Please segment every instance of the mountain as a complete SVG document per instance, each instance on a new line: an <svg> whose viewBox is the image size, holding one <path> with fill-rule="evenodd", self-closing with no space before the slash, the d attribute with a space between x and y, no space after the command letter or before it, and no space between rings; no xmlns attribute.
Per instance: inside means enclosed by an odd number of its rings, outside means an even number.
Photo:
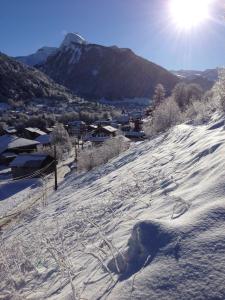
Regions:
<svg viewBox="0 0 225 300"><path fill-rule="evenodd" d="M217 81L218 79L218 74L219 68L215 68L217 69L208 69L204 71L191 70L187 70L171 71L172 73L181 78L185 78L191 80L191 79L195 79L197 77L201 77L213 82Z"/></svg>
<svg viewBox="0 0 225 300"><path fill-rule="evenodd" d="M31 66L35 66L36 65L45 63L48 57L51 55L55 54L57 50L57 48L53 47L41 47L36 53L26 56L15 57L16 60L23 63Z"/></svg>
<svg viewBox="0 0 225 300"><path fill-rule="evenodd" d="M20 99L24 100L28 99L37 98L49 98L69 100L74 97L66 88L57 84L51 79L37 69L30 67L18 62L2 53L0 53L0 100L10 98L15 100Z"/></svg>
<svg viewBox="0 0 225 300"><path fill-rule="evenodd" d="M109 47L88 43L79 35L70 33L65 38L60 47L56 53L48 57L47 61L38 67L50 77L58 83L63 85L70 89L80 96L92 99L98 99L102 98L111 99L115 99L152 97L155 86L161 82L169 93L179 79L168 71L161 67L151 62L136 55L129 49L119 48L115 46Z"/></svg>
<svg viewBox="0 0 225 300"><path fill-rule="evenodd" d="M175 75L179 77L179 78L187 83L195 83L200 85L205 91L211 89L214 84L218 79L218 74L219 68L215 69L208 69L204 71L190 70L186 70L170 71Z"/></svg>
<svg viewBox="0 0 225 300"><path fill-rule="evenodd" d="M207 78L209 81L213 81L214 82L218 80L218 76L220 68L215 68L217 69L208 69L202 72L201 75L203 78Z"/></svg>

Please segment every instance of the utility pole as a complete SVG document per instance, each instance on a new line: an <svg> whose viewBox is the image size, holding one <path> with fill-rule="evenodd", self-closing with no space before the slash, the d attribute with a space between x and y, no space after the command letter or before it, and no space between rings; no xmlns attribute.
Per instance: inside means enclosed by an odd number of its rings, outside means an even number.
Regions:
<svg viewBox="0 0 225 300"><path fill-rule="evenodd" d="M77 142L75 138L75 140L75 162L77 162L78 155Z"/></svg>
<svg viewBox="0 0 225 300"><path fill-rule="evenodd" d="M54 145L54 158L55 162L54 160L55 174L55 191L57 191L58 187L57 172L57 158L56 145Z"/></svg>

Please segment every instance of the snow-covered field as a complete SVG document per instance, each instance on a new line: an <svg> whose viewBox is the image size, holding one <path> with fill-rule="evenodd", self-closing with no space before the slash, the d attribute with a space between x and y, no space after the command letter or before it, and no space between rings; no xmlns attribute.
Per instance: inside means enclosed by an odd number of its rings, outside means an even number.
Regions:
<svg viewBox="0 0 225 300"><path fill-rule="evenodd" d="M216 116L211 123L203 126L181 125L151 141L139 143L108 164L86 174L76 176L72 174L61 184L59 190L47 199L47 206L37 206L1 230L0 261L0 299L86 299L90 300L109 299L117 300L134 299L186 300L199 299L225 299L225 137L224 120Z"/></svg>

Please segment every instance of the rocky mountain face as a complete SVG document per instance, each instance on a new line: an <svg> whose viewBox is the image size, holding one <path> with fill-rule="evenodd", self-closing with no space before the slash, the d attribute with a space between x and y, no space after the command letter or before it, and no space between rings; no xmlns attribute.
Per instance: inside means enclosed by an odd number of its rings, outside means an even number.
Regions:
<svg viewBox="0 0 225 300"><path fill-rule="evenodd" d="M22 56L14 58L18 61L23 63L27 65L33 66L45 63L48 57L51 55L55 54L58 49L59 48L53 47L41 47L37 52L27 56Z"/></svg>
<svg viewBox="0 0 225 300"><path fill-rule="evenodd" d="M9 57L4 54L0 53L0 101L3 100L12 99L16 100L21 99L23 100L37 98L50 98L66 100L70 100L74 97L66 88L55 83L54 81L38 70L20 63Z"/></svg>
<svg viewBox="0 0 225 300"><path fill-rule="evenodd" d="M119 99L141 97L152 97L155 86L161 82L169 93L179 80L176 76L159 66L134 54L130 49L124 49L116 47L107 47L94 44L89 44L80 36L76 34L68 34L58 50L54 55L49 56L46 62L38 68L58 83L63 85L71 90L80 96L90 99L98 99L102 98L111 99Z"/></svg>

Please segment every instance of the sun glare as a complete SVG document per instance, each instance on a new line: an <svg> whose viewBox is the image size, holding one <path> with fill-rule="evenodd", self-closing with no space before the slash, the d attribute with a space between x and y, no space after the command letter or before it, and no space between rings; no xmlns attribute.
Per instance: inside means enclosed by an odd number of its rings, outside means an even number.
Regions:
<svg viewBox="0 0 225 300"><path fill-rule="evenodd" d="M172 21L174 22L178 29L183 30L189 30L193 28L198 26L209 18L210 2L211 4L212 0L171 0L170 8Z"/></svg>

